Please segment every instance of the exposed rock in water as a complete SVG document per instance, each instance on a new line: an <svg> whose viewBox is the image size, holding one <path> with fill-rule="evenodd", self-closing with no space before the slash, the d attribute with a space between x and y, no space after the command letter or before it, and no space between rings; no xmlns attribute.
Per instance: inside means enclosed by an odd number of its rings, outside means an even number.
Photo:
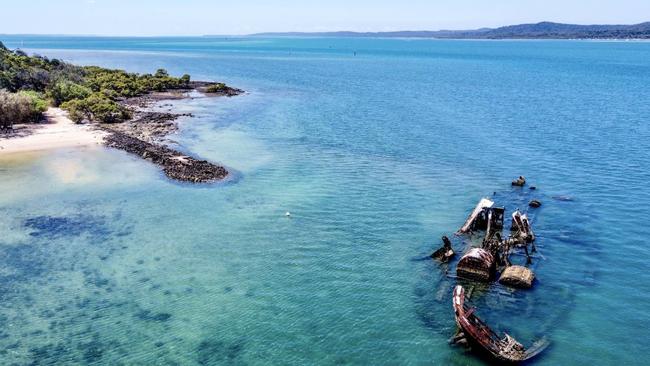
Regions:
<svg viewBox="0 0 650 366"><path fill-rule="evenodd" d="M223 167L204 160L198 160L194 158L183 154L168 147L144 141L126 134L126 133L111 129L103 128L111 134L105 138L105 142L106 146L117 148L138 156L160 166L169 178L183 182L202 183L214 182L223 179L228 175L228 171Z"/></svg>
<svg viewBox="0 0 650 366"><path fill-rule="evenodd" d="M455 254L450 241L447 236L442 236L442 240L444 244L441 248L434 252L431 256L434 259L439 260L444 263L448 262Z"/></svg>
<svg viewBox="0 0 650 366"><path fill-rule="evenodd" d="M512 186L522 187L526 184L526 180L525 177L521 176L515 180L512 181Z"/></svg>
<svg viewBox="0 0 650 366"><path fill-rule="evenodd" d="M244 93L243 90L231 87L222 83L218 83L198 81L193 81L189 83L193 89L210 96L224 96L231 97L239 95ZM209 88L216 85L220 85L221 86L218 91L214 92L209 91Z"/></svg>
<svg viewBox="0 0 650 366"><path fill-rule="evenodd" d="M154 143L158 140L178 130L176 119L183 116L193 116L190 114L177 114L160 112L144 111L135 111L133 120L115 124L103 124L104 129L112 131L122 132L128 135L150 143Z"/></svg>
<svg viewBox="0 0 650 366"><path fill-rule="evenodd" d="M230 173L223 167L204 160L199 160L172 149L159 143L168 135L178 130L177 119L183 116L192 117L192 114L178 114L153 111L149 108L155 103L191 97L191 92L197 91L206 95L215 97L224 96L230 97L245 93L242 90L230 87L225 84L199 81L191 81L186 89L175 89L149 93L135 97L121 100L120 104L131 110L134 117L128 121L112 124L102 124L100 128L110 133L105 139L105 146L117 148L138 156L160 166L169 178L183 182L204 183L217 181L225 178ZM216 86L217 92L207 92L210 88ZM164 106L172 107L171 103Z"/></svg>

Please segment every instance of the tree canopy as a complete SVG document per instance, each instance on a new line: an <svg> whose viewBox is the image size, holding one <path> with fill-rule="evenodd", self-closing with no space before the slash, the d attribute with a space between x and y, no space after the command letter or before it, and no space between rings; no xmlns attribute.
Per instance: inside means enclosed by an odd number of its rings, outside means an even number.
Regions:
<svg viewBox="0 0 650 366"><path fill-rule="evenodd" d="M117 102L123 99L142 95L154 91L189 88L190 75L184 75L179 78L173 77L164 69L159 69L153 74L143 74L129 73L123 70L115 70L92 66L80 67L55 59L50 59L38 55L30 56L20 50L10 51L0 41L0 88L12 93L27 91L37 92L40 98L47 97L52 105L59 106L69 111L73 119L78 122L88 120L108 123L117 122L130 118L130 110Z"/></svg>

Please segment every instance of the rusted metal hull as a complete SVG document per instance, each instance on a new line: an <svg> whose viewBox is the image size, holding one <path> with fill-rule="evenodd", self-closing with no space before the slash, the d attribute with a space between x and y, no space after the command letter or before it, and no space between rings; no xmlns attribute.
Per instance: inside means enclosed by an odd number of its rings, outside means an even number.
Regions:
<svg viewBox="0 0 650 366"><path fill-rule="evenodd" d="M477 346L488 355L501 362L513 363L517 363L525 361L534 357L543 351L547 345L545 341L539 342L532 347L527 349L513 338L507 334L503 337L499 337L494 331L475 315L475 309L471 309L465 306L465 289L461 286L455 286L453 297L453 305L456 322L458 326L468 342Z"/></svg>
<svg viewBox="0 0 650 366"><path fill-rule="evenodd" d="M462 257L457 266L457 275L460 277L477 280L485 282L489 281L494 277L495 269L495 257L488 251L481 248L472 248L469 252Z"/></svg>

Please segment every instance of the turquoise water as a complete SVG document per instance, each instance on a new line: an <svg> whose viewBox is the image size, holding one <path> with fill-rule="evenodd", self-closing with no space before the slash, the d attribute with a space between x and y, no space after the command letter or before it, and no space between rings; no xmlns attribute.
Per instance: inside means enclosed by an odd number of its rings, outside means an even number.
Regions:
<svg viewBox="0 0 650 366"><path fill-rule="evenodd" d="M226 165L236 172L234 179L221 185L196 187L170 182L154 166L121 152L101 148L58 151L0 159L0 364L212 365L231 364L482 365L484 361L446 343L455 331L450 294L456 280L445 275L446 268L423 258L439 245L439 236L455 232L479 198L493 194L512 211L535 196L545 205L531 214L540 249L533 266L539 280L532 291L512 291L499 286L475 289L473 300L480 316L500 331L507 331L526 344L545 335L552 345L534 364L559 365L647 364L646 343L650 321L646 312L650 297L645 205L650 199L648 163L650 143L650 43L632 42L515 41L447 41L359 39L82 38L5 36L4 44L82 64L96 64L146 73L163 66L175 74L190 73L195 79L220 80L249 91L246 95L230 99L199 98L174 102L174 109L193 112L197 117L182 120L180 133L170 138L182 149ZM509 180L523 173L538 191L511 189Z"/></svg>

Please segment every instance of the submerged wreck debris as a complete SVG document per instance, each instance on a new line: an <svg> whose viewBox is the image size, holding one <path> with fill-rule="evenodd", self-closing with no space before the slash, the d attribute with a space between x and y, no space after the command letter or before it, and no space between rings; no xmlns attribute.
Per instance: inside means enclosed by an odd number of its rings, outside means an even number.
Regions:
<svg viewBox="0 0 650 366"><path fill-rule="evenodd" d="M458 230L457 235L464 234L478 230L499 229L503 228L505 211L504 208L494 208L494 202L484 197L477 205L467 219L463 226Z"/></svg>
<svg viewBox="0 0 650 366"><path fill-rule="evenodd" d="M451 242L447 236L443 236L442 239L443 243L443 247L435 251L431 256L432 258L440 261L444 263L448 262L452 258L456 255L452 247Z"/></svg>
<svg viewBox="0 0 650 366"><path fill-rule="evenodd" d="M570 202L574 201L574 198L569 196L563 195L558 195L550 197L552 198L552 199L563 202Z"/></svg>
<svg viewBox="0 0 650 366"><path fill-rule="evenodd" d="M532 200L531 202L530 200L529 207L535 208L538 208L542 206L542 205L541 201L537 200Z"/></svg>
<svg viewBox="0 0 650 366"><path fill-rule="evenodd" d="M521 266L514 265L506 268L502 273L500 277L499 282L505 285L517 288L531 288L534 280L535 276L534 272L528 268Z"/></svg>
<svg viewBox="0 0 650 366"><path fill-rule="evenodd" d="M512 218L512 224L511 229L512 233L511 237L519 240L523 244L530 243L535 241L535 236L530 225L527 215L523 214L518 210L513 213Z"/></svg>
<svg viewBox="0 0 650 366"><path fill-rule="evenodd" d="M472 279L485 282L489 281L494 277L495 271L495 258L488 250L481 248L472 248L469 252L462 257L457 266L457 275L463 278Z"/></svg>
<svg viewBox="0 0 650 366"><path fill-rule="evenodd" d="M469 216L466 221L464 225L458 230L457 234L463 234L472 231L479 216L483 213L485 209L488 209L494 206L494 202L486 198L484 198L478 203L476 207Z"/></svg>
<svg viewBox="0 0 650 366"><path fill-rule="evenodd" d="M496 237L500 243L501 240L499 232L503 229L505 216L505 208L497 207L493 207L485 211L485 215L487 216L484 229L486 231L484 242L485 243L492 241ZM481 226L480 229L483 229Z"/></svg>
<svg viewBox="0 0 650 366"><path fill-rule="evenodd" d="M475 309L466 307L465 302L465 289L461 286L457 286L454 290L452 303L454 310L456 323L460 329L459 335L454 338L456 342L462 343L461 338L469 345L476 346L481 350L498 361L512 363L519 363L530 359L538 355L547 347L548 343L545 339L534 343L532 347L526 348L514 338L507 334L501 337L495 333L492 329L476 316Z"/></svg>
<svg viewBox="0 0 650 366"><path fill-rule="evenodd" d="M525 177L521 176L515 180L512 181L512 186L522 187L526 184L526 180Z"/></svg>

